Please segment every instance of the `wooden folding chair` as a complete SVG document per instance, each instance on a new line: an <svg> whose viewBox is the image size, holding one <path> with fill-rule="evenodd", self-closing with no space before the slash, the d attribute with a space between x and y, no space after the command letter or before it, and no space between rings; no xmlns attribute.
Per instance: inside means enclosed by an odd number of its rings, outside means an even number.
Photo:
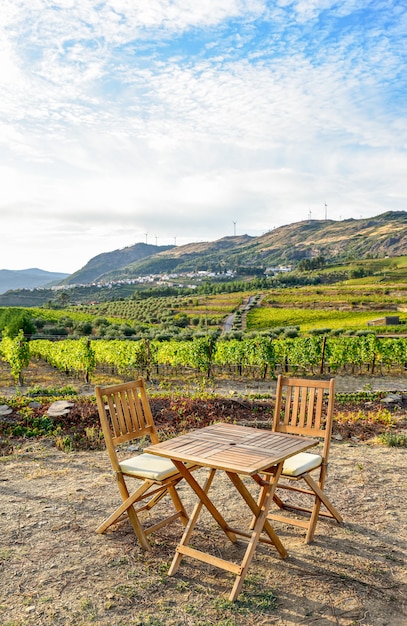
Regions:
<svg viewBox="0 0 407 626"><path fill-rule="evenodd" d="M102 428L107 449L123 502L97 529L97 533L102 533L126 513L144 550L151 550L147 535L179 518L185 527L189 519L177 492L176 485L183 478L170 460L145 453L120 461L117 454L117 446L148 436L153 444L158 443L159 439L154 423L145 387L144 379L116 385L95 387L96 400ZM148 528L144 528L140 521L138 514L144 510L148 511L160 501L167 493L171 498L176 512ZM142 484L130 495L126 482L129 477L141 480ZM136 509L133 505L144 500L149 500Z"/></svg>
<svg viewBox="0 0 407 626"><path fill-rule="evenodd" d="M333 378L328 381L284 377L280 375L277 382L275 410L272 429L275 431L310 437L321 438L323 442L321 455L308 452L300 453L286 460L278 484L278 488L297 492L306 498L311 497L314 504L309 508L283 501L276 490L274 501L280 509L294 511L307 514L307 520L291 517L284 517L279 514L269 513L268 518L301 527L306 529L305 543L311 543L319 516L334 518L339 524L343 521L341 516L324 493L324 487L327 474L328 460L332 429L335 382ZM300 480L306 483L305 488L298 486ZM315 479L310 476L311 471L317 473ZM325 509L320 511L322 503Z"/></svg>

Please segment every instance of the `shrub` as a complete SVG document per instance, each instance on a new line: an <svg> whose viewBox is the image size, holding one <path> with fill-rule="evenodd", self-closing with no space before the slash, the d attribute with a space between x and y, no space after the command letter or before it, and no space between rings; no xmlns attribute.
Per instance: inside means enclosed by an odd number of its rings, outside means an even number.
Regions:
<svg viewBox="0 0 407 626"><path fill-rule="evenodd" d="M407 435L404 433L400 433L386 432L378 435L377 440L386 445L390 447L407 447Z"/></svg>

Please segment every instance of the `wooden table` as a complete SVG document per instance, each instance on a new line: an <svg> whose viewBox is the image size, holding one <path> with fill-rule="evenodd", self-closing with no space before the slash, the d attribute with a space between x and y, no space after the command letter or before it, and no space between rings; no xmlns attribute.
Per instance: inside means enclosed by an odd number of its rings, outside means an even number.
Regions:
<svg viewBox="0 0 407 626"><path fill-rule="evenodd" d="M284 460L317 444L317 440L260 429L221 423L206 427L146 448L146 452L171 459L178 470L199 497L179 545L168 573L172 576L176 573L184 555L192 557L235 574L236 578L229 598L232 602L238 597L257 545L259 541L275 546L282 558L286 558L287 552L267 518L268 511L282 470ZM221 528L234 544L237 540L237 535L248 538L247 549L240 565L214 556L190 547L189 542L203 505L206 507ZM240 530L230 527L208 496L208 492L217 470L224 471L252 512L253 521L248 530ZM209 473L202 488L185 465L186 462L209 468ZM257 504L238 474L250 476L261 488Z"/></svg>

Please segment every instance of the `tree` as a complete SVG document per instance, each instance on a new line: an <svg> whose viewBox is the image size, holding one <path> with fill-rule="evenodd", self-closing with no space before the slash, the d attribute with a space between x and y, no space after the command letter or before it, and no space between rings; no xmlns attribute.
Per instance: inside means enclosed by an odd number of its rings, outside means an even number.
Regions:
<svg viewBox="0 0 407 626"><path fill-rule="evenodd" d="M36 333L36 328L31 315L27 310L16 308L8 308L1 312L0 319L0 330L4 330L7 329L7 336L12 338L17 336L21 329L25 335L30 335Z"/></svg>
<svg viewBox="0 0 407 626"><path fill-rule="evenodd" d="M57 304L63 308L67 306L70 300L70 294L66 291L59 291L57 298Z"/></svg>

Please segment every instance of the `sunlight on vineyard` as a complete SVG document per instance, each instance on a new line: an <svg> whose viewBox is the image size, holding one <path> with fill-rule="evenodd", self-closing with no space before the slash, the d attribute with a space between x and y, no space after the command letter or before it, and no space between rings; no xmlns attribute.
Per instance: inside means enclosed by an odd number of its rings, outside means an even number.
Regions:
<svg viewBox="0 0 407 626"><path fill-rule="evenodd" d="M98 367L108 367L110 371L129 376L144 375L148 377L153 369L163 365L175 368L187 368L210 375L212 367L224 368L225 373L242 373L249 368L255 368L258 376L265 377L268 371L272 376L279 371L288 371L312 374L325 370L334 373L349 366L354 370L374 372L379 367L404 369L407 365L407 338L377 338L373 333L365 336L319 337L320 336L275 339L260 336L242 340L218 340L209 336L189 341L114 341L102 340L91 342L91 353L87 341L64 340L57 342L45 340L35 340L29 343L31 358L41 359L62 371L90 375Z"/></svg>
<svg viewBox="0 0 407 626"><path fill-rule="evenodd" d="M310 309L264 307L252 309L247 316L247 330L263 330L286 326L299 326L301 331L307 331L319 328L339 329L343 328L356 330L367 327L367 323L374 317L384 317L393 313L391 311L377 310L373 315L371 311L344 311L332 309ZM407 314L400 316L400 321L407 320Z"/></svg>

